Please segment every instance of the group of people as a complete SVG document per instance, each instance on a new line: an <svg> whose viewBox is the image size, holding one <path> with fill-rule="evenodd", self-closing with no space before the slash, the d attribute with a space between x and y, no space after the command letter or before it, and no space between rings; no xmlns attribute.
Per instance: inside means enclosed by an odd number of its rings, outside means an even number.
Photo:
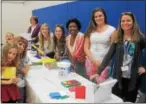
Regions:
<svg viewBox="0 0 146 104"><path fill-rule="evenodd" d="M112 90L112 93L120 97L126 102L135 102L138 94L138 91L144 95L136 102L146 102L146 63L141 63L142 53L143 49L146 49L146 36L141 32L139 28L135 17L133 13L129 12L125 12L121 14L119 21L119 25L116 30L116 28L108 24L106 12L103 8L95 8L92 13L90 22L88 27L85 33L80 32L81 26L80 21L76 18L71 19L67 21L66 26L68 31L68 35L66 36L64 27L61 25L56 25L53 34L50 30L49 25L45 23L41 25L38 24L38 19L36 16L32 16L30 20L31 25L28 30L31 35L33 45L34 44L38 44L38 48L44 52L46 57L54 58L58 61L69 59L71 63L71 70L88 79L96 83L106 80L109 76L118 80ZM29 72L29 68L31 64L27 55L27 51L28 41L22 37L18 36L14 37L13 33L6 33L7 44L3 46L2 63L2 71L8 66L15 66L17 69L17 78L13 79L2 79L2 94L1 98L2 102L15 102L17 101L22 103L26 102L26 87L25 76ZM39 55L42 56L42 54L38 52Z"/></svg>

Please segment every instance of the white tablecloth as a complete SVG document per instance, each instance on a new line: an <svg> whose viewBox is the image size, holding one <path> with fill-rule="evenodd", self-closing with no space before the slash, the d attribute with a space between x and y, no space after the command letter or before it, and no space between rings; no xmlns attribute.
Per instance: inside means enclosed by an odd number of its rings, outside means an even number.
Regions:
<svg viewBox="0 0 146 104"><path fill-rule="evenodd" d="M58 71L57 69L49 70L45 68L42 66L32 66L26 78L27 82L27 101L30 103L90 103L83 99L75 99L74 97L74 93L69 93L70 97L66 99L62 100L58 100L52 99L49 97L49 93L51 92L60 91L67 91L67 89L61 85L61 81L63 81L71 79L75 79L82 83L82 85L87 85L93 83L88 80L82 77L75 73L73 73L69 74L66 78L60 78L58 75ZM110 99L102 103L120 103L124 102L118 97L112 94Z"/></svg>

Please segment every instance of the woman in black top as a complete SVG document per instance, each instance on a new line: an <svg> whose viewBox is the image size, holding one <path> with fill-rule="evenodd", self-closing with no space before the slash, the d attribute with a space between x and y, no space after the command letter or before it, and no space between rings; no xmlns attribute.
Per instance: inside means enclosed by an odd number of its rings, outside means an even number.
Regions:
<svg viewBox="0 0 146 104"><path fill-rule="evenodd" d="M97 74L93 75L93 79L100 75L103 70L108 64L114 55L115 55L114 65L113 72L113 78L116 78L118 81L114 87L113 86L112 92L116 95L120 97L125 101L135 102L139 85L139 79L140 75L144 73L145 71L144 67L140 64L140 57L142 50L142 49L146 48L146 37L141 33L135 18L133 14L130 12L124 12L123 14L122 12L120 19L120 23L117 31L115 35L115 40L112 44L107 54L103 60L97 72Z"/></svg>

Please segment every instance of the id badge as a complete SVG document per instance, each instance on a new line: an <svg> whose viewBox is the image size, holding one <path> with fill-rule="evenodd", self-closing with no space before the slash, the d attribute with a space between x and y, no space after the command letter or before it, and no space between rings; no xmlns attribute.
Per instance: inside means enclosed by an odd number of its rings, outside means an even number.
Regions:
<svg viewBox="0 0 146 104"><path fill-rule="evenodd" d="M129 66L128 68L128 66L125 66L121 67L121 70L124 71L128 71Z"/></svg>

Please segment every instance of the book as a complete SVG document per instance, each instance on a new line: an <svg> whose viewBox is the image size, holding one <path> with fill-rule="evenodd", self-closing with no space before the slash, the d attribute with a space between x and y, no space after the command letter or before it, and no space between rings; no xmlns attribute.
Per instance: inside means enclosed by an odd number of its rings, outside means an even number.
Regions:
<svg viewBox="0 0 146 104"><path fill-rule="evenodd" d="M76 86L80 86L81 84L79 81L75 80L69 80L65 81L61 82L61 83L64 87L71 88Z"/></svg>
<svg viewBox="0 0 146 104"><path fill-rule="evenodd" d="M16 67L4 67L4 70L2 72L2 79L7 79L16 78Z"/></svg>

